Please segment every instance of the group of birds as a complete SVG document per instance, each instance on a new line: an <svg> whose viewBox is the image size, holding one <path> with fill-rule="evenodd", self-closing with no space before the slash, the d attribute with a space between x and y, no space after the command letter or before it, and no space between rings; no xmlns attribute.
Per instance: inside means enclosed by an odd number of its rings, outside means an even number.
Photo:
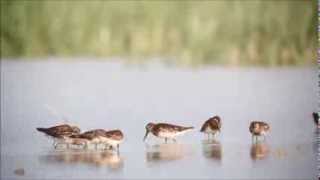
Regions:
<svg viewBox="0 0 320 180"><path fill-rule="evenodd" d="M97 129L88 131L81 133L80 128L66 124L62 124L62 125L55 126L47 128L37 128L37 130L44 133L48 136L53 138L53 145L56 149L57 148L59 144L66 144L68 148L70 144L73 145L82 146L86 148L88 148L89 144L91 144L95 145L96 150L97 149L99 144L100 145L104 145L104 149L108 148L113 150L116 146L118 150L119 149L119 145L123 140L124 136L122 132L119 130L113 130L107 131L103 129Z"/></svg>
<svg viewBox="0 0 320 180"><path fill-rule="evenodd" d="M47 128L37 128L37 130L44 133L48 136L53 138L53 145L56 149L59 144L65 144L69 149L69 145L74 145L81 146L84 148L88 148L90 144L94 145L96 150L102 144L104 149L117 149L119 152L119 144L124 140L124 136L121 130L111 130L107 131L103 129L96 129L88 131L82 133L78 127L65 124L60 125ZM155 136L163 139L167 143L168 139L176 142L176 137L181 135L195 128L193 127L187 127L165 123L148 123L145 128L146 132L143 141L145 141L149 133L151 133ZM217 133L221 131L221 118L218 116L214 116L205 121L200 130L200 132L207 134L209 140L212 134L214 139ZM270 126L266 122L258 121L254 121L250 123L249 130L252 135L252 140L258 140L258 136L263 136L265 140L266 133L270 130Z"/></svg>

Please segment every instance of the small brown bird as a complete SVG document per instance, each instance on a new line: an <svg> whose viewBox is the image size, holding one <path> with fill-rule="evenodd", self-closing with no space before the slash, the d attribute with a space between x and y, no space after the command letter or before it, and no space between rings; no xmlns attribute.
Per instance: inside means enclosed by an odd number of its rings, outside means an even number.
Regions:
<svg viewBox="0 0 320 180"><path fill-rule="evenodd" d="M110 145L111 150L112 149L115 147L117 147L117 150L119 150L119 144L123 142L124 136L121 130L110 130L105 133L105 135L107 139L107 144Z"/></svg>
<svg viewBox="0 0 320 180"><path fill-rule="evenodd" d="M186 127L175 125L164 123L148 123L146 126L146 133L143 140L145 141L150 131L154 136L165 139L165 141L166 143L168 139L172 139L175 143L176 141L175 137L181 135L194 128L195 127Z"/></svg>
<svg viewBox="0 0 320 180"><path fill-rule="evenodd" d="M70 136L70 138L75 139L85 139L88 141L85 141L85 147L88 148L88 144L90 143L94 144L96 149L97 149L99 143L100 144L109 145L110 148L118 147L116 148L119 149L119 145L122 141L124 136L123 137L123 133L119 130L115 130L107 131L103 129L94 129L96 130L92 130L76 135Z"/></svg>
<svg viewBox="0 0 320 180"><path fill-rule="evenodd" d="M318 129L319 127L320 129L319 115L319 113L313 112L312 116L313 115L314 122Z"/></svg>
<svg viewBox="0 0 320 180"><path fill-rule="evenodd" d="M210 118L205 122L201 128L200 132L206 133L208 135L208 139L210 139L210 134L213 134L213 137L215 137L215 135L218 131L219 133L221 129L221 118L219 116L215 116L211 118Z"/></svg>
<svg viewBox="0 0 320 180"><path fill-rule="evenodd" d="M52 137L54 139L54 143L53 144L55 148L56 148L58 144L63 143L65 142L66 138L80 133L80 129L76 126L71 126L67 124L61 124L63 125L59 125L47 128L35 128L39 131L44 133L48 136Z"/></svg>
<svg viewBox="0 0 320 180"><path fill-rule="evenodd" d="M256 140L258 140L258 136L263 136L264 141L265 140L265 136L268 131L270 130L270 126L266 123L261 121L252 121L250 125L249 130L252 135L252 140L254 140L254 135L256 138Z"/></svg>
<svg viewBox="0 0 320 180"><path fill-rule="evenodd" d="M70 142L77 139L84 139L85 147L88 148L88 144L90 143L95 145L96 150L98 146L98 144L105 144L106 142L105 137L104 139L105 134L107 131L103 129L95 129L93 130L87 131L80 134L78 134L70 136Z"/></svg>

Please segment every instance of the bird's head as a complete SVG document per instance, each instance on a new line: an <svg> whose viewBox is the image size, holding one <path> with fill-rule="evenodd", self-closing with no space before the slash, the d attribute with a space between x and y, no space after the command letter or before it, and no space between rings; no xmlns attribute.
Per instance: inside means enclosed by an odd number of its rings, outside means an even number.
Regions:
<svg viewBox="0 0 320 180"><path fill-rule="evenodd" d="M148 123L145 128L146 130L145 136L144 136L143 140L144 142L147 137L149 133L149 131L150 133L155 125L154 123Z"/></svg>

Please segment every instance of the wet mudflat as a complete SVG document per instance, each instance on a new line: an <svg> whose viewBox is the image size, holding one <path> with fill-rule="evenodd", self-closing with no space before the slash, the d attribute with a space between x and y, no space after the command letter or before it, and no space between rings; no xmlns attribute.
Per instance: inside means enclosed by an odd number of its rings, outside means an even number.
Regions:
<svg viewBox="0 0 320 180"><path fill-rule="evenodd" d="M225 68L221 67L191 68L167 66L159 64L135 65L115 62L83 61L76 62L36 61L14 61L2 60L1 65L1 179L47 179L90 178L95 179L108 178L113 179L146 178L150 179L169 178L205 178L268 179L272 178L283 179L314 179L317 175L316 162L318 133L312 124L311 113L317 109L317 69L312 67L294 68ZM120 129L125 133L125 139L118 152L89 149L84 151L78 148L68 149L61 147L55 150L52 146L52 141L35 130L36 127L44 127L66 122L76 124L84 131L97 128ZM144 144L142 140L147 122L165 122L195 127L194 130L177 139L177 143L163 141L150 136ZM250 120L263 120L270 124L271 130L265 142L252 144L248 128ZM217 114L222 117L222 131L215 140L208 140L206 136L199 132L202 123L210 117Z"/></svg>

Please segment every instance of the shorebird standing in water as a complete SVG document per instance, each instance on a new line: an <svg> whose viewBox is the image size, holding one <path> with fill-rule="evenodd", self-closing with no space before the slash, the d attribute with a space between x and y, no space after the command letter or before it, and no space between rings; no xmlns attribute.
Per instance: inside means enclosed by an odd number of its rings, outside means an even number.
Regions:
<svg viewBox="0 0 320 180"><path fill-rule="evenodd" d="M319 112L313 112L312 116L313 115L314 122L318 129L319 127L320 129L320 124L319 120L320 116L319 118Z"/></svg>
<svg viewBox="0 0 320 180"><path fill-rule="evenodd" d="M250 125L249 130L252 135L252 140L253 142L255 136L257 141L258 140L258 136L263 136L264 141L265 140L265 136L268 131L270 130L270 126L266 123L261 121L252 121Z"/></svg>
<svg viewBox="0 0 320 180"><path fill-rule="evenodd" d="M110 149L115 149L113 148L117 147L117 151L119 151L119 148L120 142L121 144L124 138L124 136L121 130L110 130L105 133L105 135L107 139L107 141L106 142Z"/></svg>
<svg viewBox="0 0 320 180"><path fill-rule="evenodd" d="M44 133L48 136L53 138L54 142L53 141L53 145L56 149L58 144L67 143L67 148L69 144L66 141L70 136L79 134L80 133L80 129L76 126L71 126L67 124L63 124L61 125L55 126L47 128L35 128L39 131Z"/></svg>
<svg viewBox="0 0 320 180"><path fill-rule="evenodd" d="M146 126L146 133L143 140L145 141L150 131L154 136L161 138L165 138L164 139L166 143L168 139L172 139L175 143L176 141L176 139L175 138L180 135L182 135L188 131L194 128L195 127L186 127L175 125L164 123L148 123Z"/></svg>
<svg viewBox="0 0 320 180"><path fill-rule="evenodd" d="M94 129L96 130L91 130L83 133L81 134L70 136L71 139L85 139L85 147L88 148L88 144L91 143L95 145L95 149L97 149L99 144L103 144L107 146L109 146L110 149L112 149L116 146L118 151L119 149L119 145L123 140L123 133L119 130L114 130L108 131L101 129Z"/></svg>
<svg viewBox="0 0 320 180"><path fill-rule="evenodd" d="M70 136L70 142L76 141L80 139L81 139L85 148L88 148L89 143L93 144L95 145L95 149L97 149L98 144L103 143L105 143L105 140L104 135L106 131L102 129L94 129L96 130L92 130L84 132L80 134Z"/></svg>
<svg viewBox="0 0 320 180"><path fill-rule="evenodd" d="M213 137L215 137L215 134L218 132L220 132L221 126L221 118L219 116L215 116L211 118L210 118L205 122L201 128L200 132L206 133L208 135L208 139L210 139L210 134L213 134Z"/></svg>

